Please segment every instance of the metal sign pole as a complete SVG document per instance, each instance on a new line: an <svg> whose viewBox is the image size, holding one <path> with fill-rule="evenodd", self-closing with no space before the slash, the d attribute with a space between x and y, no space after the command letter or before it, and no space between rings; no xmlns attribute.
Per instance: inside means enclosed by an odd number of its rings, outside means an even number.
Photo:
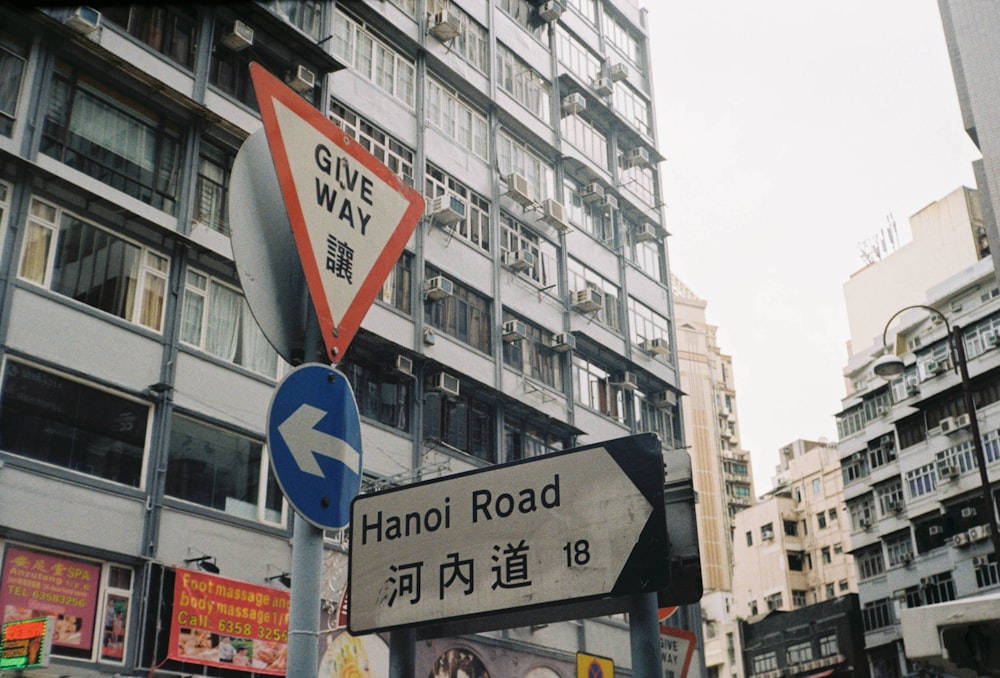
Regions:
<svg viewBox="0 0 1000 678"><path fill-rule="evenodd" d="M659 632L657 594L653 593L634 595L630 601L630 612L629 610L632 671L633 678L656 678L662 675L662 668Z"/></svg>

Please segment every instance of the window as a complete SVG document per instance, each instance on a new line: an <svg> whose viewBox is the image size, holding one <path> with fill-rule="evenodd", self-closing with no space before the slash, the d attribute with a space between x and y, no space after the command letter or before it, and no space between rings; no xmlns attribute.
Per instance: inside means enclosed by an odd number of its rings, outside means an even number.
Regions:
<svg viewBox="0 0 1000 678"><path fill-rule="evenodd" d="M863 405L858 405L836 415L837 426L838 430L838 438L842 440L864 429L865 425Z"/></svg>
<svg viewBox="0 0 1000 678"><path fill-rule="evenodd" d="M614 87L613 98L614 108L618 115L638 131L647 137L651 137L651 109L647 100L626 82L617 82Z"/></svg>
<svg viewBox="0 0 1000 678"><path fill-rule="evenodd" d="M644 350L649 351L656 341L658 346L670 352L670 321L664 316L632 297L628 298L629 309L630 329L632 333L631 340L633 344Z"/></svg>
<svg viewBox="0 0 1000 678"><path fill-rule="evenodd" d="M679 427L678 405L664 402L662 394L655 396L638 389L633 392L633 401L636 405L636 426L638 431L658 433L663 444L669 447L679 445L680 434Z"/></svg>
<svg viewBox="0 0 1000 678"><path fill-rule="evenodd" d="M198 19L196 10L193 6L175 5L158 7L144 4L101 6L102 17L120 26L130 34L180 65L190 70L194 65Z"/></svg>
<svg viewBox="0 0 1000 678"><path fill-rule="evenodd" d="M765 602L769 611L781 609L782 605L782 593L778 592L765 597Z"/></svg>
<svg viewBox="0 0 1000 678"><path fill-rule="evenodd" d="M597 7L596 0L567 0L566 5L578 13L589 23L596 26L597 20Z"/></svg>
<svg viewBox="0 0 1000 678"><path fill-rule="evenodd" d="M23 363L7 360L0 397L0 444L4 450L32 459L134 487L142 485L144 453L151 408L146 404Z"/></svg>
<svg viewBox="0 0 1000 678"><path fill-rule="evenodd" d="M986 556L977 557L973 559L973 563L977 588L983 588L995 586L999 583L996 555L991 553Z"/></svg>
<svg viewBox="0 0 1000 678"><path fill-rule="evenodd" d="M836 634L834 633L821 637L819 641L819 653L821 657L828 657L839 653L839 646Z"/></svg>
<svg viewBox="0 0 1000 678"><path fill-rule="evenodd" d="M19 277L130 322L158 331L162 328L169 261L166 257L83 220L62 209L34 198L29 206L29 217L19 269Z"/></svg>
<svg viewBox="0 0 1000 678"><path fill-rule="evenodd" d="M186 272L180 334L181 341L224 360L272 378L277 375L277 355L260 330L239 290L197 270L189 268Z"/></svg>
<svg viewBox="0 0 1000 678"><path fill-rule="evenodd" d="M803 571L805 568L805 561L804 554L799 551L789 551L787 554L787 560L789 569L793 571Z"/></svg>
<svg viewBox="0 0 1000 678"><path fill-rule="evenodd" d="M503 461L510 461L539 456L564 449L563 441L551 432L544 432L545 426L536 426L529 422L522 425L507 421L504 425L504 442L505 456Z"/></svg>
<svg viewBox="0 0 1000 678"><path fill-rule="evenodd" d="M118 88L108 87L59 60L56 64L48 110L45 120L40 151L130 196L170 214L174 214L180 183L183 131L174 121L178 117L163 115L124 96Z"/></svg>
<svg viewBox="0 0 1000 678"><path fill-rule="evenodd" d="M495 5L508 15L525 30L539 40L543 37L547 24L541 21L537 16L535 8L536 2L532 2L528 0L496 0Z"/></svg>
<svg viewBox="0 0 1000 678"><path fill-rule="evenodd" d="M778 669L777 657L775 651L770 651L759 654L753 656L753 674L762 674L769 671L773 671Z"/></svg>
<svg viewBox="0 0 1000 678"><path fill-rule="evenodd" d="M641 71L643 62L638 39L632 35L629 27L605 10L602 17L602 27L605 39L610 45L620 53L635 67Z"/></svg>
<svg viewBox="0 0 1000 678"><path fill-rule="evenodd" d="M7 32L0 30L0 136L11 136L14 122L17 116L17 111L22 78L28 49L26 41Z"/></svg>
<svg viewBox="0 0 1000 678"><path fill-rule="evenodd" d="M275 523L282 523L282 494L273 475L268 472L268 462L261 442L239 434L174 413L171 423L165 493L170 496L222 511L245 519Z"/></svg>
<svg viewBox="0 0 1000 678"><path fill-rule="evenodd" d="M414 153L402 143L379 129L374 125L338 103L330 101L330 118L344 131L358 141L361 145L390 169L398 177L410 186L414 186Z"/></svg>
<svg viewBox="0 0 1000 678"><path fill-rule="evenodd" d="M554 285L558 284L558 251L556 246L547 240L539 236L536 232L504 211L500 218L500 239L501 257L507 256L511 253L526 251L531 253L534 257L534 263L521 273L543 286Z"/></svg>
<svg viewBox="0 0 1000 678"><path fill-rule="evenodd" d="M788 536L798 536L798 526L796 521L792 520L783 520L783 526L784 534Z"/></svg>
<svg viewBox="0 0 1000 678"><path fill-rule="evenodd" d="M442 299L435 300L425 299L424 303L425 313L425 322L432 327L445 333L485 353L490 353L492 349L491 333L492 325L489 299L468 287L453 281L454 288L452 294ZM428 267L425 279L429 280L440 273Z"/></svg>
<svg viewBox="0 0 1000 678"><path fill-rule="evenodd" d="M859 580L863 581L871 579L884 573L885 567L881 544L876 544L865 548L855 553L855 562L857 567Z"/></svg>
<svg viewBox="0 0 1000 678"><path fill-rule="evenodd" d="M487 73L489 61L488 52L488 33L484 27L474 20L455 3L450 0L429 0L427 5L428 19L436 13L442 10L447 10L452 17L459 22L459 35L448 43L449 51L458 54L482 73Z"/></svg>
<svg viewBox="0 0 1000 678"><path fill-rule="evenodd" d="M572 360L573 390L577 402L621 423L625 423L625 415L624 394L620 386L614 383L611 373L604 367L590 361L575 351Z"/></svg>
<svg viewBox="0 0 1000 678"><path fill-rule="evenodd" d="M824 564L829 564L832 562L831 551L829 547L822 547L821 552L821 559Z"/></svg>
<svg viewBox="0 0 1000 678"><path fill-rule="evenodd" d="M434 441L439 441L453 448L489 463L495 463L497 453L495 441L495 410L492 405L463 394L457 397L449 397L431 390L424 397L424 438Z"/></svg>
<svg viewBox="0 0 1000 678"><path fill-rule="evenodd" d="M787 648L787 663L791 665L807 662L813 660L813 651L811 642L807 641L789 645Z"/></svg>
<svg viewBox="0 0 1000 678"><path fill-rule="evenodd" d="M956 599L956 589L951 570L932 575L921 580L921 592L924 605L931 605L949 601Z"/></svg>
<svg viewBox="0 0 1000 678"><path fill-rule="evenodd" d="M827 600L831 599L835 597L835 588L833 584L826 584L825 587L826 598Z"/></svg>
<svg viewBox="0 0 1000 678"><path fill-rule="evenodd" d="M849 588L849 585L847 580L840 580L838 583L838 588L840 592L847 592Z"/></svg>
<svg viewBox="0 0 1000 678"><path fill-rule="evenodd" d="M428 124L438 129L447 137L454 140L462 147L483 160L488 160L488 125L485 115L465 100L452 89L445 86L436 80L428 80L427 103L428 110L427 117Z"/></svg>
<svg viewBox="0 0 1000 678"><path fill-rule="evenodd" d="M650 278L659 282L663 282L663 277L661 265L662 256L661 251L661 243L659 239L655 240L639 241L636 236L639 230L639 222L632 220L621 214L621 223L622 229L633 235L629 238L630 246L628 250L629 260Z"/></svg>
<svg viewBox="0 0 1000 678"><path fill-rule="evenodd" d="M620 171L621 181L619 185L624 189L631 192L640 200L648 206L655 209L658 204L657 174L652 168L637 165L632 167L621 167Z"/></svg>
<svg viewBox="0 0 1000 678"><path fill-rule="evenodd" d="M204 138L200 144L196 186L195 189L193 221L201 223L218 232L229 236L228 194L230 174L236 152L224 146Z"/></svg>
<svg viewBox="0 0 1000 678"><path fill-rule="evenodd" d="M862 610L863 627L865 632L870 632L895 624L892 608L892 602L890 598L883 598L871 602L865 603Z"/></svg>
<svg viewBox="0 0 1000 678"><path fill-rule="evenodd" d="M549 116L549 106L550 88L548 79L523 60L512 50L498 42L496 54L497 82L499 88L508 94L535 116L547 122Z"/></svg>
<svg viewBox="0 0 1000 678"><path fill-rule="evenodd" d="M561 118L561 128L564 141L574 146L586 157L605 170L609 170L608 157L608 146L607 135L589 121L578 115L568 115Z"/></svg>
<svg viewBox="0 0 1000 678"><path fill-rule="evenodd" d="M792 603L794 608L805 607L807 604L807 592L804 590L792 590Z"/></svg>
<svg viewBox="0 0 1000 678"><path fill-rule="evenodd" d="M935 488L935 463L930 463L906 472L905 477L906 483L911 497L916 498L933 491Z"/></svg>
<svg viewBox="0 0 1000 678"><path fill-rule="evenodd" d="M761 527L761 539L765 541L769 540L774 538L774 534L773 523L767 523Z"/></svg>
<svg viewBox="0 0 1000 678"><path fill-rule="evenodd" d="M568 196L566 207L566 214L570 222L582 231L587 233L604 245L611 247L614 243L614 233L611 213L601 207L600 201L585 202L580 195L582 185L567 177L564 181L564 195Z"/></svg>
<svg viewBox="0 0 1000 678"><path fill-rule="evenodd" d="M574 36L567 31L563 25L558 24L556 28L557 46L560 63L564 65L584 83L588 84L601 75L602 60L600 56L588 48Z"/></svg>
<svg viewBox="0 0 1000 678"><path fill-rule="evenodd" d="M462 198L466 205L466 217L448 227L450 233L488 252L491 248L490 237L490 226L491 204L488 199L472 191L464 184L442 170L428 163L425 176L425 195L430 198L451 193Z"/></svg>
<svg viewBox="0 0 1000 678"><path fill-rule="evenodd" d="M391 369L382 369L371 364L351 361L343 369L349 379L356 399L360 415L404 432L410 432L410 413L412 405L412 377L400 373Z"/></svg>
<svg viewBox="0 0 1000 678"><path fill-rule="evenodd" d="M867 455L861 452L857 452L846 457L841 460L843 482L845 486L868 477L869 471L867 460Z"/></svg>
<svg viewBox="0 0 1000 678"><path fill-rule="evenodd" d="M403 252L393 267L383 284L378 299L407 314L412 312L411 294L413 255L408 252Z"/></svg>
<svg viewBox="0 0 1000 678"><path fill-rule="evenodd" d="M814 495L818 495L822 494L822 481L818 478L814 478L812 481L812 491Z"/></svg>
<svg viewBox="0 0 1000 678"><path fill-rule="evenodd" d="M554 197L554 172L552 166L545 161L541 155L535 153L505 130L501 130L497 136L497 164L502 175L506 176L511 173L518 173L526 179L531 187L534 199L539 202L545 199Z"/></svg>
<svg viewBox="0 0 1000 678"><path fill-rule="evenodd" d="M870 468L875 469L896 460L896 446L893 434L886 434L868 443L868 459Z"/></svg>
<svg viewBox="0 0 1000 678"><path fill-rule="evenodd" d="M333 52L362 77L372 82L384 91L409 107L413 108L415 89L415 66L412 59L405 57L386 43L380 40L361 23L336 9L334 19Z"/></svg>
<svg viewBox="0 0 1000 678"><path fill-rule="evenodd" d="M824 512L819 512L817 515L817 522L819 529L824 529L827 527L827 523L826 516Z"/></svg>
<svg viewBox="0 0 1000 678"><path fill-rule="evenodd" d="M568 262L569 286L570 293L574 294L592 288L600 291L603 304L596 314L596 318L609 329L617 331L620 326L620 290L618 286L594 270L571 258Z"/></svg>
<svg viewBox="0 0 1000 678"><path fill-rule="evenodd" d="M7 218L9 215L10 202L12 187L7 183L0 180L0 246L2 246L3 240L3 236L5 232L7 223Z"/></svg>
<svg viewBox="0 0 1000 678"><path fill-rule="evenodd" d="M321 33L322 23L322 2L318 0L275 0L272 5L274 12L283 17L291 24L297 27L317 41L324 37Z"/></svg>
<svg viewBox="0 0 1000 678"><path fill-rule="evenodd" d="M504 364L521 371L526 375L558 390L562 390L562 373L559 355L552 347L552 333L526 321L527 338L503 342L503 358ZM504 311L504 322L517 319L506 311Z"/></svg>
<svg viewBox="0 0 1000 678"><path fill-rule="evenodd" d="M874 524L874 502L871 495L867 495L857 500L854 500L849 504L848 509L851 519L852 531L860 531L868 529Z"/></svg>
<svg viewBox="0 0 1000 678"><path fill-rule="evenodd" d="M753 540L752 531L747 531L745 537L746 535L746 542L747 546L752 546L753 544Z"/></svg>
<svg viewBox="0 0 1000 678"><path fill-rule="evenodd" d="M903 509L904 504L902 481L898 476L889 481L879 484L875 489L878 502L882 515L894 515Z"/></svg>

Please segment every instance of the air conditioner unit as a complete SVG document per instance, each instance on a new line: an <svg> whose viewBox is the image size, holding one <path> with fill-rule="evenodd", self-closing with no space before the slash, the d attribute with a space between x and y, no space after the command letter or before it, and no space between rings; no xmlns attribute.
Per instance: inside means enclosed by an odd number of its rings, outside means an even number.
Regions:
<svg viewBox="0 0 1000 678"><path fill-rule="evenodd" d="M622 374L622 379L619 385L624 390L632 391L638 388L636 376L632 371L624 371Z"/></svg>
<svg viewBox="0 0 1000 678"><path fill-rule="evenodd" d="M241 21L237 20L225 28L220 38L220 42L229 49L237 52L252 46L254 41L254 32L252 28Z"/></svg>
<svg viewBox="0 0 1000 678"><path fill-rule="evenodd" d="M584 313L594 312L603 308L604 302L603 293L597 289L589 287L574 292L572 304L573 308L578 311Z"/></svg>
<svg viewBox="0 0 1000 678"><path fill-rule="evenodd" d="M996 348L1000 343L1000 335L991 332L985 334L983 338L984 345L989 348Z"/></svg>
<svg viewBox="0 0 1000 678"><path fill-rule="evenodd" d="M443 372L435 373L431 378L431 382L430 386L431 390L443 393L447 395L458 396L460 392L460 381L456 376Z"/></svg>
<svg viewBox="0 0 1000 678"><path fill-rule="evenodd" d="M591 183L584 185L579 192L579 196L584 203L592 203L599 200L604 197L605 193L603 186L597 182L591 182Z"/></svg>
<svg viewBox="0 0 1000 678"><path fill-rule="evenodd" d="M591 82L591 87L599 96L604 97L610 96L613 92L613 84L610 78L600 77Z"/></svg>
<svg viewBox="0 0 1000 678"><path fill-rule="evenodd" d="M451 40L459 36L461 32L461 24L459 18L446 10L441 10L432 16L429 22L430 32L434 37L441 41L446 41Z"/></svg>
<svg viewBox="0 0 1000 678"><path fill-rule="evenodd" d="M940 464L937 469L938 476L942 479L951 479L958 476L960 470L956 466L948 464Z"/></svg>
<svg viewBox="0 0 1000 678"><path fill-rule="evenodd" d="M656 227L651 222L645 222L636 226L633 232L634 242L644 242L655 241L660 237Z"/></svg>
<svg viewBox="0 0 1000 678"><path fill-rule="evenodd" d="M465 219L467 207L465 201L457 195L447 193L434 197L428 201L426 211L431 217L435 223L442 225L450 225Z"/></svg>
<svg viewBox="0 0 1000 678"><path fill-rule="evenodd" d="M920 390L919 385L915 382L907 382L906 387L906 392L908 396L915 396L920 394Z"/></svg>
<svg viewBox="0 0 1000 678"><path fill-rule="evenodd" d="M504 342L509 342L518 341L527 338L528 331L525 322L518 320L510 320L503 323L502 330L502 338Z"/></svg>
<svg viewBox="0 0 1000 678"><path fill-rule="evenodd" d="M402 355L396 355L394 358L394 369L400 373L412 376L413 374L413 362L410 357Z"/></svg>
<svg viewBox="0 0 1000 678"><path fill-rule="evenodd" d="M315 85L315 74L303 65L298 65L286 76L286 83L290 88L299 93L303 93L312 89Z"/></svg>
<svg viewBox="0 0 1000 678"><path fill-rule="evenodd" d="M887 415L890 411L890 407L886 405L877 405L876 410L877 416L882 417Z"/></svg>
<svg viewBox="0 0 1000 678"><path fill-rule="evenodd" d="M579 113L586 110L586 99L581 93L577 92L564 96L561 103L561 110L564 115L570 115Z"/></svg>
<svg viewBox="0 0 1000 678"><path fill-rule="evenodd" d="M919 581L919 586L925 588L930 586L934 583L930 577L921 577Z"/></svg>
<svg viewBox="0 0 1000 678"><path fill-rule="evenodd" d="M556 21L562 14L564 10L563 3L557 0L548 0L550 1L542 2L538 7L538 16L544 21L548 23Z"/></svg>
<svg viewBox="0 0 1000 678"><path fill-rule="evenodd" d="M627 65L623 63L612 64L608 71L610 80L613 82L617 82L628 79L629 74L629 70Z"/></svg>
<svg viewBox="0 0 1000 678"><path fill-rule="evenodd" d="M454 291L454 285L452 281L442 276L435 276L425 282L425 297L432 300L442 299L453 295Z"/></svg>
<svg viewBox="0 0 1000 678"><path fill-rule="evenodd" d="M424 327L422 334L423 343L426 345L435 345L436 341L436 333L432 327Z"/></svg>
<svg viewBox="0 0 1000 678"><path fill-rule="evenodd" d="M653 338L642 342L642 349L652 354L667 355L671 353L669 341L664 338Z"/></svg>
<svg viewBox="0 0 1000 678"><path fill-rule="evenodd" d="M939 427L942 434L949 434L957 430L956 417L946 417L939 422Z"/></svg>
<svg viewBox="0 0 1000 678"><path fill-rule="evenodd" d="M625 164L627 167L648 166L651 161L649 151L644 147L635 147L626 152L624 156Z"/></svg>
<svg viewBox="0 0 1000 678"><path fill-rule="evenodd" d="M960 512L962 518L969 518L973 517L977 515L977 510L973 507L963 507Z"/></svg>
<svg viewBox="0 0 1000 678"><path fill-rule="evenodd" d="M966 533L957 533L951 537L951 542L952 546L957 547L968 545L970 540Z"/></svg>
<svg viewBox="0 0 1000 678"><path fill-rule="evenodd" d="M970 414L964 413L955 417L956 428L961 429L970 426L971 422Z"/></svg>
<svg viewBox="0 0 1000 678"><path fill-rule="evenodd" d="M887 512L900 512L903 507L902 503L894 499L886 499L885 504L885 508Z"/></svg>
<svg viewBox="0 0 1000 678"><path fill-rule="evenodd" d="M574 335L570 333L561 333L553 335L551 342L551 348L556 351L561 352L572 351L576 349L576 340Z"/></svg>
<svg viewBox="0 0 1000 678"><path fill-rule="evenodd" d="M88 6L80 6L70 11L63 22L75 31L84 35L88 35L97 29L100 23L101 13L97 10Z"/></svg>
<svg viewBox="0 0 1000 678"><path fill-rule="evenodd" d="M543 214L541 221L551 226L560 232L567 232L571 230L569 223L565 215L565 208L561 202L547 197L542 203L542 210Z"/></svg>
<svg viewBox="0 0 1000 678"><path fill-rule="evenodd" d="M535 202L532 189L528 181L523 175L516 173L511 173L506 177L507 191L508 196L523 207L532 206Z"/></svg>
<svg viewBox="0 0 1000 678"><path fill-rule="evenodd" d="M761 535L762 540L767 541L771 540L775 537L773 531L764 531Z"/></svg>
<svg viewBox="0 0 1000 678"><path fill-rule="evenodd" d="M677 404L676 394L670 391L662 391L653 393L648 397L652 405L660 409L665 409Z"/></svg>
<svg viewBox="0 0 1000 678"><path fill-rule="evenodd" d="M945 371L946 367L943 363L935 360L931 360L926 363L925 368L928 374L935 375L939 374Z"/></svg>
<svg viewBox="0 0 1000 678"><path fill-rule="evenodd" d="M515 272L518 272L530 269L536 264L536 258L534 253L526 249L515 251L508 251L503 254L503 264Z"/></svg>
<svg viewBox="0 0 1000 678"><path fill-rule="evenodd" d="M928 533L930 536L934 536L943 534L943 527L937 525L933 525L928 528Z"/></svg>
<svg viewBox="0 0 1000 678"><path fill-rule="evenodd" d="M863 517L859 519L859 524L862 529L867 530L871 528L873 523L871 519Z"/></svg>
<svg viewBox="0 0 1000 678"><path fill-rule="evenodd" d="M907 565L911 563L913 559L913 554L908 552L903 554L900 558L900 562L905 565Z"/></svg>
<svg viewBox="0 0 1000 678"><path fill-rule="evenodd" d="M988 557L984 556L977 556L972 559L973 567L988 567L989 563Z"/></svg>
<svg viewBox="0 0 1000 678"><path fill-rule="evenodd" d="M990 527L987 525L983 525L971 528L967 532L970 541L980 541L990 537Z"/></svg>
<svg viewBox="0 0 1000 678"><path fill-rule="evenodd" d="M601 208L605 213L609 213L613 210L618 210L619 204L616 196L608 194L605 194L601 199L599 204Z"/></svg>

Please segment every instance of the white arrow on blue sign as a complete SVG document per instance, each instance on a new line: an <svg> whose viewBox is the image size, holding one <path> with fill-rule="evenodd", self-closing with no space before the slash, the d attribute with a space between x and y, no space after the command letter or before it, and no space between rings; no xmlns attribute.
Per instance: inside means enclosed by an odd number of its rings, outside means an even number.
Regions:
<svg viewBox="0 0 1000 678"><path fill-rule="evenodd" d="M276 388L269 407L267 427L267 441L271 464L280 487L288 501L309 522L320 529L342 529L350 522L350 503L360 490L362 451L359 416L356 401L348 380L343 374L328 366L319 364L304 364L291 371Z"/></svg>

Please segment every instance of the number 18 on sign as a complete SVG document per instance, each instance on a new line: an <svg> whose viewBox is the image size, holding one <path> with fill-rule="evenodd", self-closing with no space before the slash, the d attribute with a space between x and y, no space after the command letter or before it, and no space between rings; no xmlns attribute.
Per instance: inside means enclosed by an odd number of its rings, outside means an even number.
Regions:
<svg viewBox="0 0 1000 678"><path fill-rule="evenodd" d="M663 494L663 470L658 441L651 446L636 445L638 436L357 497L352 505L352 538L349 575L352 600L349 615L349 631L359 633L473 617L480 618L531 608L660 590L669 576Z"/></svg>

